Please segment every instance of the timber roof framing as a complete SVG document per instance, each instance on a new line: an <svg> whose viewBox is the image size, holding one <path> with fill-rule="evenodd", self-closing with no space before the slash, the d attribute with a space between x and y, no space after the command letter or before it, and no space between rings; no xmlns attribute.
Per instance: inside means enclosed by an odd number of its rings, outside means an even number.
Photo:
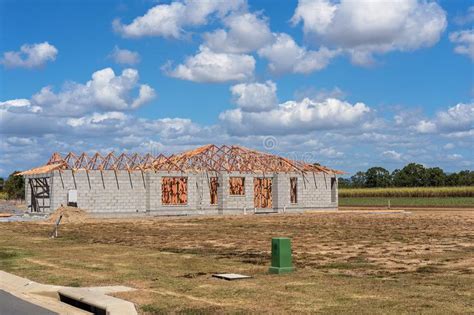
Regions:
<svg viewBox="0 0 474 315"><path fill-rule="evenodd" d="M278 172L297 172L301 173L312 172L332 174L343 174L343 172L331 169L323 166L310 164L285 158L280 156L261 152L239 146L215 145L211 144L168 157L162 154L154 157L150 154L140 155L136 153L116 155L112 152L105 155L98 153L91 155L84 153L78 155L70 153L63 157L58 153L53 154L46 165L22 172L18 175L29 175L46 173L56 170L109 170L146 171L211 172L269 173Z"/></svg>

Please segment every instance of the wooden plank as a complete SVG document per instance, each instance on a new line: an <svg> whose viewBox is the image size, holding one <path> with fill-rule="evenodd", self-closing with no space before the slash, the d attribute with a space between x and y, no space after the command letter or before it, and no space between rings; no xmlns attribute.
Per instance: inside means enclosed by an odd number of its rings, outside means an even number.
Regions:
<svg viewBox="0 0 474 315"><path fill-rule="evenodd" d="M218 177L212 177L209 179L210 183L210 204L212 205L216 205L218 202L218 185L219 185L218 181Z"/></svg>
<svg viewBox="0 0 474 315"><path fill-rule="evenodd" d="M162 204L167 205L182 205L187 204L188 200L187 199L188 180L187 177L162 177Z"/></svg>
<svg viewBox="0 0 474 315"><path fill-rule="evenodd" d="M272 195L272 178L265 178L256 177L254 180L254 208L273 208Z"/></svg>
<svg viewBox="0 0 474 315"><path fill-rule="evenodd" d="M245 178L243 177L230 177L229 180L229 194L232 195L245 195Z"/></svg>
<svg viewBox="0 0 474 315"><path fill-rule="evenodd" d="M298 203L297 202L297 184L298 180L297 177L291 177L290 180L290 202L294 204Z"/></svg>

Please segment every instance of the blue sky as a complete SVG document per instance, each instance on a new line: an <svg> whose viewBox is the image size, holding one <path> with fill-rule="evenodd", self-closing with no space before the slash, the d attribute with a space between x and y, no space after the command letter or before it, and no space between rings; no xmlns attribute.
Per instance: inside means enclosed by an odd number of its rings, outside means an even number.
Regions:
<svg viewBox="0 0 474 315"><path fill-rule="evenodd" d="M6 176L15 169L24 169L43 164L53 152L133 151L174 153L207 143L237 144L309 161L315 161L350 172L377 165L393 170L410 162L418 162L430 166L440 166L449 171L473 168L474 110L474 35L473 30L474 10L469 1L332 1L328 0L298 1L109 1L5 1L0 1L0 174Z"/></svg>

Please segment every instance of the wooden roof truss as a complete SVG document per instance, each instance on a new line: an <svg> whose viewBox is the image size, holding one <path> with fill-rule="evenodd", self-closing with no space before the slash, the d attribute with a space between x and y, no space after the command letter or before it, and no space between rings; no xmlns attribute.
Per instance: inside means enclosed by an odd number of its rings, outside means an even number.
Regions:
<svg viewBox="0 0 474 315"><path fill-rule="evenodd" d="M58 152L53 154L46 165L23 172L20 175L42 174L56 170L114 170L141 171L194 172L228 172L253 173L296 172L301 173L314 172L322 172L326 174L342 174L343 172L320 166L292 160L279 156L261 152L239 146L215 145L211 144L178 154L169 156L161 154L154 156L150 154L140 155L136 153L130 154L123 153L117 156L113 151L105 155L98 153L91 155L84 153L77 155L71 152L63 158Z"/></svg>

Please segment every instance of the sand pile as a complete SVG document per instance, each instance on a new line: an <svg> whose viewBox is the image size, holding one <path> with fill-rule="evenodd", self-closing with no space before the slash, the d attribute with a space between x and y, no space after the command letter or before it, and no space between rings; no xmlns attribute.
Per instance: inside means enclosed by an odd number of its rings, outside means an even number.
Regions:
<svg viewBox="0 0 474 315"><path fill-rule="evenodd" d="M62 215L61 224L66 223L81 223L87 220L88 217L87 212L82 209L75 207L66 206L62 206L50 215L47 221L49 223L56 223L56 222L61 215Z"/></svg>

